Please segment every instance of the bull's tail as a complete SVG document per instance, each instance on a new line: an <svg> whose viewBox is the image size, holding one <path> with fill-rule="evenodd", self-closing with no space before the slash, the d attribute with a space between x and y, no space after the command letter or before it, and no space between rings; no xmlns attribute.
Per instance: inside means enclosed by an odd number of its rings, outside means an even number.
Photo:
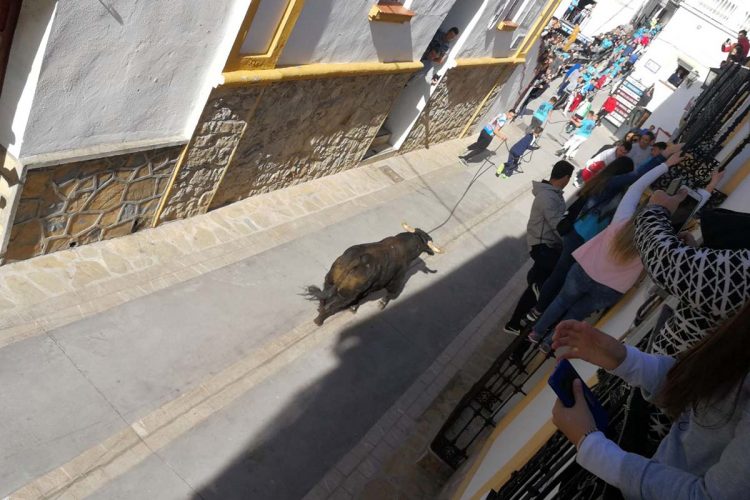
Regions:
<svg viewBox="0 0 750 500"><path fill-rule="evenodd" d="M302 295L308 299L313 301L317 300L325 302L333 297L335 293L334 287L327 287L323 290L316 286L310 286L306 287Z"/></svg>

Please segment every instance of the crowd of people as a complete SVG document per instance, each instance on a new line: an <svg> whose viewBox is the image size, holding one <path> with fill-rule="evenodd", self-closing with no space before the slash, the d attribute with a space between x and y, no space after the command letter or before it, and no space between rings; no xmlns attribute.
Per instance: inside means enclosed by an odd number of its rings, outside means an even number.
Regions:
<svg viewBox="0 0 750 500"><path fill-rule="evenodd" d="M509 148L508 159L497 166L496 176L503 179L522 171L518 164L526 152L537 148L537 141L548 121L553 110L561 110L569 121L564 130L569 136L557 153L566 160L574 158L582 144L589 138L605 117L617 109L618 101L614 93L617 83L628 75L643 50L660 29L659 25L633 30L627 27L619 27L594 39L590 46L568 51L564 50L567 40L559 30L559 21L553 20L542 36L543 44L538 59L538 66L531 84L517 108L497 115L481 130L478 138L458 157L463 163L487 150L495 136L503 143L508 137L502 133L503 126L521 116L530 104L545 93L556 79L561 78L554 95L544 101L534 109L524 137ZM645 137L641 143L642 147L634 148L632 153L636 162L648 154L650 143ZM593 108L595 94L602 91L610 92L598 110ZM575 184L579 186L580 176L580 171L574 177ZM654 135L646 134L653 143Z"/></svg>
<svg viewBox="0 0 750 500"><path fill-rule="evenodd" d="M554 164L547 180L532 182L533 201L527 225L527 244L532 261L526 287L504 329L507 334L524 336L523 349L515 353L518 360L530 347L557 358L580 358L597 365L641 389L654 402L675 422L651 458L625 452L596 426L579 381L574 386L576 405L567 408L558 401L553 411L553 421L578 448L578 464L621 490L626 498L746 498L750 480L745 469L750 460L750 330L750 235L745 246L731 248L706 241L702 248L675 218L689 192L698 198L693 214L710 200L724 173L716 169L708 177L682 175L693 159L681 144L657 142L652 127L631 129L623 138L601 149L578 168L570 161L605 116L617 108L617 99L610 94L599 110L592 109L592 95L626 73L660 28L652 23L652 27L608 33L597 41L596 62L575 63L567 66L555 64L554 46L561 40L553 33L545 65L519 109L496 116L461 159L469 159L487 148L494 137L507 140L501 129L544 92L555 77L563 76L555 95L536 106L524 136L509 149L508 160L498 166L496 176L505 177L517 171L519 159L533 147L555 108L569 114L571 135L557 153L562 158ZM645 276L679 301L674 313L654 335L650 353L645 353L595 329L583 320L614 305ZM572 182L579 189L572 205L566 206L562 190ZM673 178L682 178L685 185L668 194L659 187ZM729 49L743 54L742 38Z"/></svg>

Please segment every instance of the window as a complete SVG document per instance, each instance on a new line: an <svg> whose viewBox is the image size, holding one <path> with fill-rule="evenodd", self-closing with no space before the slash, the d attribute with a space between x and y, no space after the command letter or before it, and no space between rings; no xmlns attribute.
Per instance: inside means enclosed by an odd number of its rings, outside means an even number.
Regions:
<svg viewBox="0 0 750 500"><path fill-rule="evenodd" d="M495 12L487 28L489 30L495 30L501 21L511 21L523 4L524 0L505 0L498 3Z"/></svg>
<svg viewBox="0 0 750 500"><path fill-rule="evenodd" d="M518 27L515 31L513 40L510 49L517 49L523 41L531 28L539 16L544 6L544 2L540 0L530 0L525 6L525 11L521 13L517 21Z"/></svg>
<svg viewBox="0 0 750 500"><path fill-rule="evenodd" d="M2 85L10 53L11 46L21 5L21 0L3 0L0 4L0 92L2 92Z"/></svg>
<svg viewBox="0 0 750 500"><path fill-rule="evenodd" d="M265 54L268 50L277 28L287 7L288 2L284 1L261 0L259 4L247 35L242 45L241 51L243 55L254 55Z"/></svg>
<svg viewBox="0 0 750 500"><path fill-rule="evenodd" d="M274 68L284 46L304 6L304 0L253 0L250 5L237 38L228 59L225 71L265 69Z"/></svg>

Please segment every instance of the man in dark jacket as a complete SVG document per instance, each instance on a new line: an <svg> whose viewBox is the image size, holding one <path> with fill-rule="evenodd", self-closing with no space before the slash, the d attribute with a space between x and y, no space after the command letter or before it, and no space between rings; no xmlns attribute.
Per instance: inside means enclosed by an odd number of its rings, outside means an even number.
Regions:
<svg viewBox="0 0 750 500"><path fill-rule="evenodd" d="M520 322L536 303L540 288L554 268L561 252L562 241L556 227L565 216L566 206L563 196L563 189L569 182L575 167L567 161L563 160L554 164L549 180L532 182L532 191L534 198L527 227L527 243L531 257L534 263L527 276L528 287L522 295L509 322L504 327L504 332L515 335L520 334L521 327Z"/></svg>
<svg viewBox="0 0 750 500"><path fill-rule="evenodd" d="M528 149L534 148L535 141L541 134L543 130L542 127L535 127L533 132L529 133L524 136L510 148L508 159L505 163L500 164L496 170L495 176L503 179L507 178L515 172L518 168L519 161Z"/></svg>

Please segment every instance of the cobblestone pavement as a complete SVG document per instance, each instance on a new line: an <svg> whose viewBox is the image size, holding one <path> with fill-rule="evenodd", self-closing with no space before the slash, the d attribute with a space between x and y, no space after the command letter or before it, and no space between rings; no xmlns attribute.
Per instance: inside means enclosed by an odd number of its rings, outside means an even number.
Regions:
<svg viewBox="0 0 750 500"><path fill-rule="evenodd" d="M46 496L118 498L281 498L360 497L389 491L399 498L429 497L439 484L407 466L423 453L432 428L450 411L444 395L461 388L454 377L478 347L489 341L499 350L505 341L494 335L496 323L522 286L526 250L523 236L530 200L530 180L543 178L554 159L543 146L522 174L500 182L491 173L503 150L489 160L462 167L454 157L470 140L453 141L233 204L210 213L127 236L0 267L0 384L4 405L0 438L5 448L0 460L0 494L26 499ZM356 315L342 312L319 329L311 323L315 307L297 295L303 285L320 282L331 261L347 246L398 232L401 219L427 229L440 225L452 211L454 216L431 234L448 253L424 259L427 266L439 272L412 275L403 295L381 312L368 303ZM521 135L517 129L510 131L511 141Z"/></svg>

